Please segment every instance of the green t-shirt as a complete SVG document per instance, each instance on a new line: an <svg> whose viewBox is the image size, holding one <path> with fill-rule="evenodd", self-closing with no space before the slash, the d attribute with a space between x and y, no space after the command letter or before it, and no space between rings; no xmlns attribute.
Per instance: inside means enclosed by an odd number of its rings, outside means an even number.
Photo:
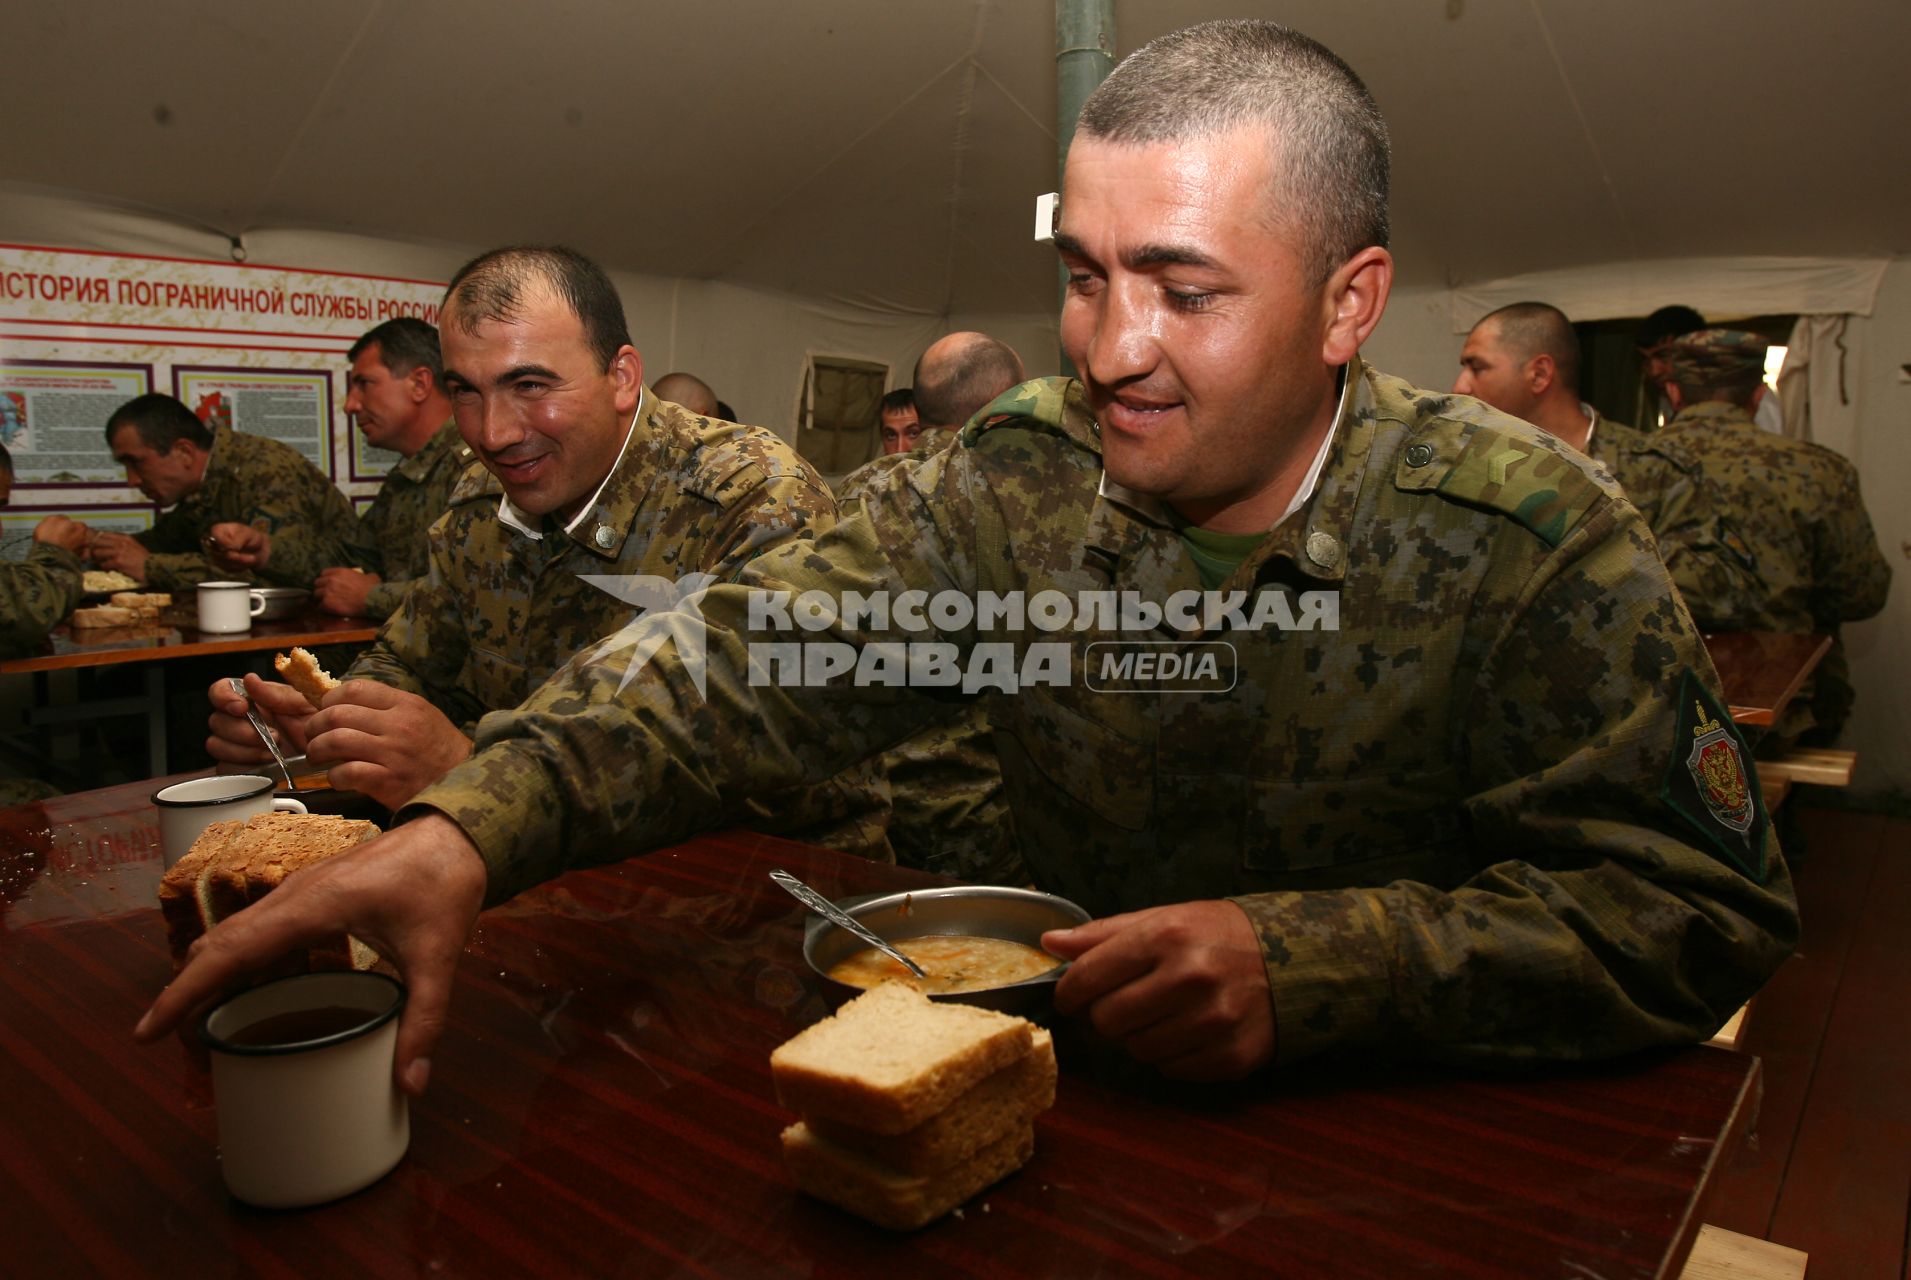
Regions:
<svg viewBox="0 0 1911 1280"><path fill-rule="evenodd" d="M1182 544L1196 565L1205 589L1212 590L1218 588L1266 537L1269 533L1230 534L1211 531L1191 525L1185 525L1178 531Z"/></svg>

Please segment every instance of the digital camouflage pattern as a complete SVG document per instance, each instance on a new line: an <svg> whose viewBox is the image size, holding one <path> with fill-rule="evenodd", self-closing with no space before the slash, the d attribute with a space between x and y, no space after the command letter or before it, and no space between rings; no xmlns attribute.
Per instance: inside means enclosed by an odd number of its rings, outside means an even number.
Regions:
<svg viewBox="0 0 1911 1280"><path fill-rule="evenodd" d="M338 566L358 568L380 575L382 580L367 596L365 616L382 619L394 612L413 580L425 577L429 567L429 528L448 508L454 487L474 456L448 420L417 453L394 466L364 514L356 521L349 540L341 544L313 537L306 530L293 530L288 538L274 540L270 556L270 567L307 586L325 569Z"/></svg>
<svg viewBox="0 0 1911 1280"><path fill-rule="evenodd" d="M1592 406L1582 402L1581 409L1590 415L1593 425L1585 454L1606 468L1609 473L1624 483L1624 471L1628 459L1647 440L1647 434L1627 424L1607 418Z"/></svg>
<svg viewBox="0 0 1911 1280"><path fill-rule="evenodd" d="M311 537L343 542L356 522L349 500L329 479L294 449L279 441L217 425L201 486L155 520L154 526L132 536L150 551L145 570L147 586L164 590L182 590L208 580L246 580L286 585L309 585L286 575L275 562L254 576L214 568L206 555L205 540L216 523L239 522L266 531L277 540L291 529L305 529Z"/></svg>
<svg viewBox="0 0 1911 1280"><path fill-rule="evenodd" d="M1338 629L1219 633L1239 651L1239 682L1226 694L1094 693L1082 677L1095 630L1020 635L1072 645L1072 684L991 696L988 706L1022 853L1036 883L1100 914L1195 898L1233 896L1261 934L1284 1062L1332 1047L1376 1044L1454 1059L1576 1058L1705 1037L1766 979L1796 942L1796 903L1774 840L1759 884L1708 849L1711 835L1661 798L1672 761L1687 757L1673 702L1689 669L1717 699L1717 677L1635 510L1597 473L1551 438L1465 398L1420 391L1357 364L1317 491L1240 565L1229 585L1253 593L1339 589ZM475 756L417 799L457 820L487 861L493 902L571 866L673 843L717 821L712 795L812 778L917 729L934 710L922 691L882 687L750 688L744 675L750 589L1133 590L1154 601L1199 586L1195 568L1161 504L1103 482L1095 424L1074 384L1046 379L1011 391L964 429L964 446L891 469L864 496L862 510L811 545L771 553L701 601L703 623L676 614L652 624L670 643L621 694L622 664L578 662L512 713L485 720ZM684 677L682 639L710 645L706 699ZM967 648L979 639L971 630L940 637ZM838 629L851 642L896 637Z"/></svg>
<svg viewBox="0 0 1911 1280"><path fill-rule="evenodd" d="M625 452L594 504L568 532L549 525L538 539L512 529L498 517L502 485L479 464L467 468L444 515L430 530L430 566L345 678L370 678L426 697L469 735L482 716L516 707L575 657L634 620L636 608L579 576L652 575L673 581L701 572L728 582L753 558L788 543L804 545L835 522L836 506L816 471L770 431L697 416L646 391ZM725 819L886 860L887 787L875 765L850 762L806 788L753 800L715 798ZM614 774L618 764L608 758L573 768ZM619 647L605 660L622 672L631 651Z"/></svg>
<svg viewBox="0 0 1911 1280"><path fill-rule="evenodd" d="M17 657L39 650L45 643L49 630L77 608L83 596L82 564L77 555L64 547L35 541L21 562L0 563L0 598L4 603L4 612L0 616L0 657Z"/></svg>
<svg viewBox="0 0 1911 1280"><path fill-rule="evenodd" d="M1839 633L1841 623L1873 617L1886 603L1891 574L1864 507L1856 468L1830 449L1759 430L1747 410L1724 401L1710 400L1684 408L1647 440L1633 469L1642 476L1642 493L1636 497L1654 532L1671 575L1702 630L1757 630L1833 636L1832 648L1771 731L1781 744L1808 733L1828 741L1845 722L1855 698Z"/></svg>
<svg viewBox="0 0 1911 1280"><path fill-rule="evenodd" d="M1703 329L1671 339L1660 348L1674 381L1690 387L1707 387L1762 377L1769 342L1761 334L1716 327Z"/></svg>
<svg viewBox="0 0 1911 1280"><path fill-rule="evenodd" d="M972 702L954 706L937 722L897 744L881 757L881 767L889 782L892 806L888 835L900 861L972 883L1024 885L1029 878L1015 845L1012 824L986 709ZM850 473L836 488L846 518L856 509L858 496L868 483L912 458L923 459L950 446L958 438L955 430L932 426L921 431L914 448L903 454L881 454Z"/></svg>

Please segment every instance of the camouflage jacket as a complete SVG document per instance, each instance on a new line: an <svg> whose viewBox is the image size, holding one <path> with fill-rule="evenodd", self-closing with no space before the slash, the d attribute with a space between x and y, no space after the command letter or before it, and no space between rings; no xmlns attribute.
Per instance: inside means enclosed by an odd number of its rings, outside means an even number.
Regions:
<svg viewBox="0 0 1911 1280"><path fill-rule="evenodd" d="M673 842L715 820L708 795L814 777L918 728L953 691L842 679L801 688L752 682L751 638L785 639L770 591L980 593L1057 591L1090 626L1040 629L1031 596L1023 630L982 633L954 610L927 635L856 608L805 642L837 640L893 665L895 640L946 642L972 674L985 658L996 673L1059 643L1062 670L986 696L1021 850L1036 883L1100 913L1230 895L1260 931L1284 1060L1363 1043L1459 1059L1573 1058L1703 1038L1758 987L1795 944L1797 921L1790 881L1719 697L1715 673L1636 512L1596 470L1549 437L1464 398L1420 391L1356 365L1318 488L1236 571L1213 622L1185 607L1199 577L1162 506L1103 480L1096 425L1074 385L1047 379L1011 391L965 428L961 446L893 469L865 494L861 511L810 546L769 554L701 600L701 620L670 614L648 625L669 646L624 688L622 663L577 663L512 714L486 719L476 755L417 800L459 822L488 862L494 897L584 863ZM1111 670L1106 644L1138 637L1179 656L1229 652L1227 679L1177 691ZM1119 630L1082 593L1135 592L1137 629ZM683 658L698 643L710 649L701 695ZM617 769L580 770L578 759L616 759Z"/></svg>
<svg viewBox="0 0 1911 1280"><path fill-rule="evenodd" d="M901 861L973 883L1022 884L1029 878L1014 844L1013 831L987 713L979 704L952 707L944 718L893 747L880 758L891 792L890 841ZM920 434L915 448L905 453L880 455L850 473L836 488L846 518L857 508L857 496L870 483L893 468L941 451L957 439L955 431L931 426Z"/></svg>
<svg viewBox="0 0 1911 1280"><path fill-rule="evenodd" d="M1773 728L1773 736L1785 742L1814 727L1827 741L1845 721L1855 698L1839 633L1840 623L1872 617L1884 607L1891 575L1866 512L1855 467L1830 449L1760 430L1743 408L1713 400L1682 409L1662 430L1645 438L1632 471L1650 477L1637 501L1651 525L1671 574L1702 630L1829 634L1834 646Z"/></svg>
<svg viewBox="0 0 1911 1280"><path fill-rule="evenodd" d="M307 586L325 569L338 566L351 567L379 574L382 580L367 596L366 617L384 618L393 613L413 580L425 577L429 566L429 528L448 508L453 489L474 456L460 438L454 421L447 421L418 452L396 464L344 543L318 537L306 529L293 529L285 539L275 539L270 556L271 569Z"/></svg>
<svg viewBox="0 0 1911 1280"><path fill-rule="evenodd" d="M356 522L350 502L328 478L290 446L267 437L236 431L222 425L214 428L214 444L200 487L158 518L153 527L133 536L151 552L146 565L146 584L157 589L179 590L207 580L247 577L214 568L207 558L203 542L214 525L224 522L246 523L274 535L275 542L295 528L307 530L310 536L343 542ZM275 560L252 580L288 585L310 585L283 572Z"/></svg>
<svg viewBox="0 0 1911 1280"><path fill-rule="evenodd" d="M515 708L582 651L597 649L620 670L640 656L617 636L645 605L664 602L625 583L631 575L650 575L666 586L695 573L729 581L753 558L788 542L805 544L835 522L836 508L820 478L787 444L766 430L701 418L645 392L638 426L595 502L567 531L547 526L539 537L516 530L499 517L502 486L479 464L468 467L450 498L450 509L430 530L430 566L347 675L373 679L424 696L469 734L487 714ZM888 791L876 766L846 762L845 771L811 788L763 798L725 800L725 819L887 860Z"/></svg>
<svg viewBox="0 0 1911 1280"><path fill-rule="evenodd" d="M82 599L82 563L72 551L46 543L35 542L21 562L0 564L0 599L5 609L0 615L0 657L18 657L42 647L50 629L72 612Z"/></svg>

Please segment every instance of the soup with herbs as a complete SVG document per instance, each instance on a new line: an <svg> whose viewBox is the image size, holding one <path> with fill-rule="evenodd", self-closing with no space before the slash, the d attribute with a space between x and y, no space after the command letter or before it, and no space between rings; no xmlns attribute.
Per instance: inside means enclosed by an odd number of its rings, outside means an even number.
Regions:
<svg viewBox="0 0 1911 1280"><path fill-rule="evenodd" d="M846 985L867 988L886 980L902 980L930 994L949 994L978 991L1013 984L1047 973L1060 965L1061 961L1036 947L999 938L954 935L913 938L891 944L927 971L928 980L919 979L894 960L873 947L863 949L832 967L827 976Z"/></svg>

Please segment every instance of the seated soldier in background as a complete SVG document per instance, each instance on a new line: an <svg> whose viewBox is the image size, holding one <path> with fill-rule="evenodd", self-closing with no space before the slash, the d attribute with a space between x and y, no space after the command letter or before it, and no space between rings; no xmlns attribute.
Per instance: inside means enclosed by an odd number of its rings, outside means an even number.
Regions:
<svg viewBox="0 0 1911 1280"><path fill-rule="evenodd" d="M330 479L288 444L221 425L208 430L185 404L171 396L155 393L134 398L113 412L104 430L115 460L125 468L128 481L163 510L151 528L132 535L107 532L93 534L89 553L94 563L162 590L186 589L204 581L234 576L211 561L214 526L234 523L279 536L296 527L313 537L343 543L357 523L349 501ZM267 568L246 576L270 583L307 586L310 579L294 579Z"/></svg>
<svg viewBox="0 0 1911 1280"><path fill-rule="evenodd" d="M22 562L0 562L0 657L18 657L43 646L49 630L76 609L83 596L83 555L90 535L85 526L59 514L42 519L33 530L31 547ZM0 508L9 505L15 471L10 453L0 445Z"/></svg>
<svg viewBox="0 0 1911 1280"><path fill-rule="evenodd" d="M1056 243L1069 276L1060 332L1082 380L1029 382L984 409L956 447L898 464L864 492L858 512L810 544L771 551L685 609L637 625L653 656L635 675L615 654L573 663L515 710L484 719L475 754L417 797L390 833L298 876L209 933L136 1030L147 1041L294 946L339 929L373 941L411 982L393 1069L405 1089L423 1089L462 949L481 908L573 867L661 848L721 822L725 795L813 780L929 725L944 705L918 682L756 681L750 641L782 639L866 656L929 642L967 671L983 656L1026 673L985 693L1022 853L1035 882L1101 917L1042 941L1072 964L1054 989L1056 1008L1176 1078L1225 1079L1330 1050L1510 1064L1603 1057L1705 1038L1767 978L1797 941L1797 904L1704 649L1636 512L1598 468L1548 435L1466 398L1421 391L1364 365L1357 351L1381 319L1390 290L1387 129L1363 84L1326 48L1268 21L1221 21L1169 34L1129 56L1087 99L1069 150ZM1227 646L1229 671L1180 692L1089 665L1111 641L1179 655ZM850 592L928 596L927 626L849 608ZM820 593L820 632L775 621L774 602ZM1016 621L981 622L988 601L1024 602Z"/></svg>
<svg viewBox="0 0 1911 1280"><path fill-rule="evenodd" d="M1580 350L1578 338L1565 314L1547 303L1523 302L1503 307L1482 318L1468 335L1460 361L1461 369L1452 389L1459 394L1470 395L1507 414L1525 420L1598 461L1624 482L1624 458L1643 437L1628 425L1602 417L1594 407L1579 398Z"/></svg>
<svg viewBox="0 0 1911 1280"><path fill-rule="evenodd" d="M393 613L413 580L424 577L429 567L428 529L446 511L451 491L473 455L460 438L443 385L438 330L420 319L401 317L383 323L361 336L350 350L345 407L369 445L402 454L344 544L320 535L319 529L295 526L278 535L237 523L214 526L215 563L234 570L264 572L269 566L276 578L310 584L319 607L332 614L382 619Z"/></svg>
<svg viewBox="0 0 1911 1280"><path fill-rule="evenodd" d="M890 840L901 861L976 883L1021 884L1029 877L1015 846L1013 828L987 714L977 699L955 700L945 720L892 747L881 759L891 790ZM855 512L860 491L903 462L939 451L957 440L956 432L988 403L1026 379L1024 365L1011 347L983 333L959 332L940 339L924 351L914 370L914 399L921 425L914 450L883 455L855 470L836 488L846 517Z"/></svg>
<svg viewBox="0 0 1911 1280"><path fill-rule="evenodd" d="M897 388L884 395L879 402L879 441L882 454L908 453L913 448L921 428L912 388Z"/></svg>
<svg viewBox="0 0 1911 1280"><path fill-rule="evenodd" d="M766 429L701 419L647 391L615 289L597 265L566 249L514 248L487 253L460 270L448 289L442 315L443 374L461 435L484 465L468 467L430 536L430 573L415 583L370 648L316 714L290 686L247 678L253 694L294 746L330 770L332 782L396 808L470 754L472 729L485 714L515 707L580 652L600 647L620 661L643 659L617 642L636 607L669 606L695 574L727 580L769 548L808 540L835 522L836 507L817 473ZM724 805L731 818L847 851L886 858L887 791L875 766L850 763L842 774L814 787ZM260 763L265 757L227 683L213 684L210 752L220 760Z"/></svg>
<svg viewBox="0 0 1911 1280"><path fill-rule="evenodd" d="M1641 460L1652 472L1635 498L1649 521L1673 579L1702 630L1830 634L1833 646L1761 746L1762 752L1831 744L1846 721L1854 700L1839 624L1871 617L1884 607L1891 575L1861 498L1858 473L1849 461L1825 447L1762 431L1753 422L1757 404L1768 392L1763 380L1766 339L1753 333L1712 327L1682 336L1663 345L1664 393L1675 413L1661 430L1647 437Z"/></svg>
<svg viewBox="0 0 1911 1280"><path fill-rule="evenodd" d="M653 392L659 399L680 405L694 414L705 417L723 417L718 400L710 387L695 375L683 372L673 372L658 380L653 387Z"/></svg>

